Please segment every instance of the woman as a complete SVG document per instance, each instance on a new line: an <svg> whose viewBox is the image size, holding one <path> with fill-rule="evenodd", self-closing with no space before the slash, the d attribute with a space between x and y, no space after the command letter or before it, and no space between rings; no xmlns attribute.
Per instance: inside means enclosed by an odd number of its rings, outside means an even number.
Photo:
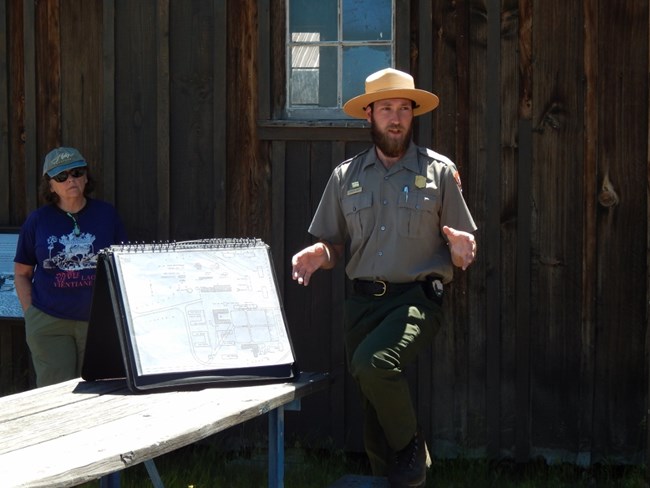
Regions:
<svg viewBox="0 0 650 488"><path fill-rule="evenodd" d="M27 343L30 349L36 376L36 385L40 387L79 377L83 361L93 288L96 272L97 254L100 250L113 244L126 241L125 229L114 207L108 203L88 197L94 188L94 182L88 170L87 162L76 148L59 147L49 152L45 158L39 193L46 204L30 214L21 228L15 259L15 288L24 313Z"/></svg>

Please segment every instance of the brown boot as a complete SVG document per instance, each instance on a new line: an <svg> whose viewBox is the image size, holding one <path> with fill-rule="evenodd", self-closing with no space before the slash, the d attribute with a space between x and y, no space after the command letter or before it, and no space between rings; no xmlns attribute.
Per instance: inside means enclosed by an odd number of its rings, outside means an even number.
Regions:
<svg viewBox="0 0 650 488"><path fill-rule="evenodd" d="M389 467L388 478L391 488L420 488L425 486L426 480L426 467L427 450L424 439L420 430L418 430L407 446L393 455L392 463Z"/></svg>

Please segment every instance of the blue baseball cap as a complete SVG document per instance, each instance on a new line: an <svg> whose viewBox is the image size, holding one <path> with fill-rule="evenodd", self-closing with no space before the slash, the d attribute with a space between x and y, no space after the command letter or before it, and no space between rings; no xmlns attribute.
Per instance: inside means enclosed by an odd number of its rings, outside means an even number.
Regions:
<svg viewBox="0 0 650 488"><path fill-rule="evenodd" d="M43 168L43 175L47 174L49 177L53 177L64 171L74 168L87 166L87 163L85 159L77 149L65 147L59 147L52 150L46 155Z"/></svg>

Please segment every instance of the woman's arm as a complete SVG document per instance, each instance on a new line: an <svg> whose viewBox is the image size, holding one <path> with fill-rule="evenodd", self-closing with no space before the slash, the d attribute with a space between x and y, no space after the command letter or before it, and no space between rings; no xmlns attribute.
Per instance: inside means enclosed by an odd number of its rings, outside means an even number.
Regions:
<svg viewBox="0 0 650 488"><path fill-rule="evenodd" d="M34 271L34 267L19 263L14 263L14 282L17 295L22 307L24 313L31 305L31 301L32 279Z"/></svg>

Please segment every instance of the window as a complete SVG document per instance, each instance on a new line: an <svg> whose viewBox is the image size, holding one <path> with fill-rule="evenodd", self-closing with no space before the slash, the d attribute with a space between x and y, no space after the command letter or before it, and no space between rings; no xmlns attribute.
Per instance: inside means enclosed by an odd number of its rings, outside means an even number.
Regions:
<svg viewBox="0 0 650 488"><path fill-rule="evenodd" d="M394 0L287 0L287 103L286 110L288 118L347 118L341 108L346 101L364 91L365 78L373 72L386 67L394 67L395 49Z"/></svg>

